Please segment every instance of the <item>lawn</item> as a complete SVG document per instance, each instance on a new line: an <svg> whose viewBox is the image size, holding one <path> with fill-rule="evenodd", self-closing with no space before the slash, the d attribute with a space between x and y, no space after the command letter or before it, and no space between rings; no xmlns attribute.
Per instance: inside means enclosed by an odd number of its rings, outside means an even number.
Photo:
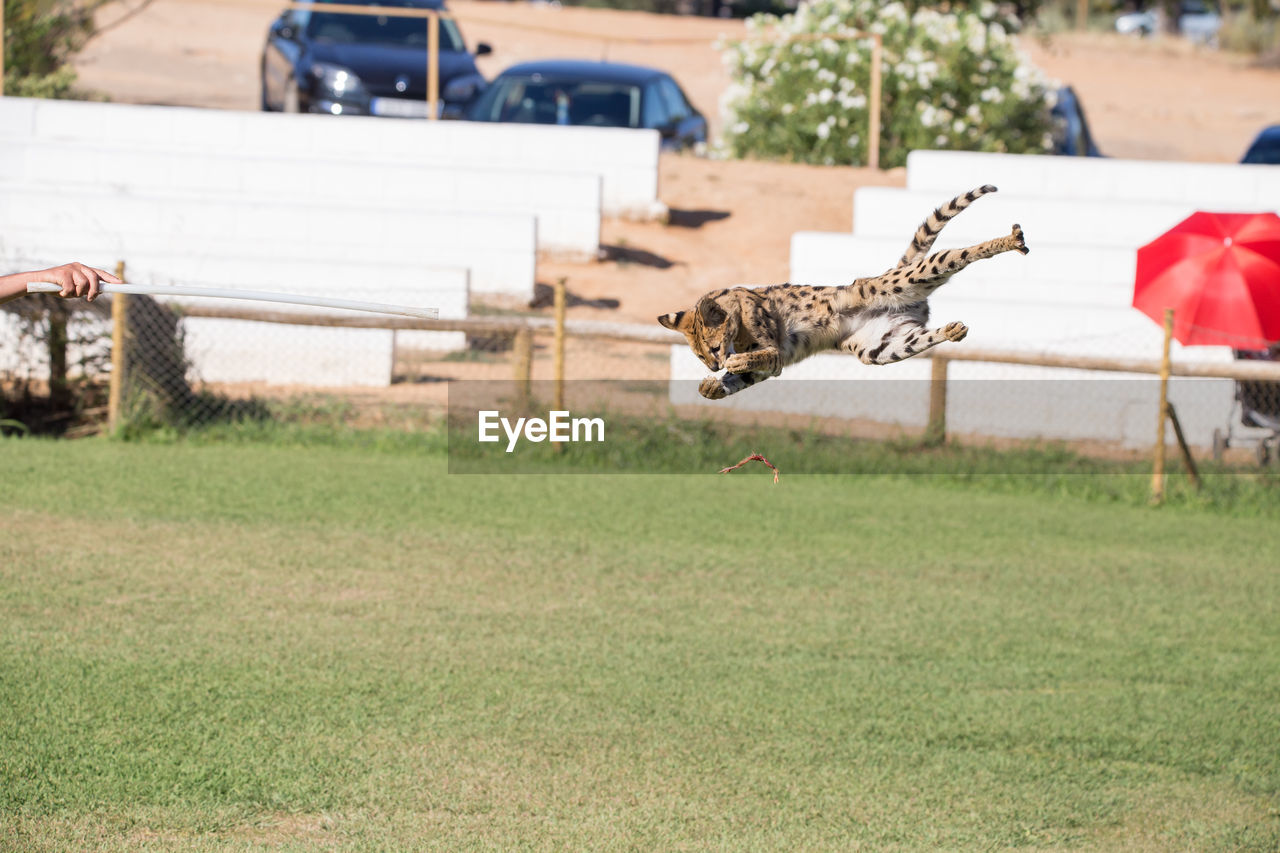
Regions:
<svg viewBox="0 0 1280 853"><path fill-rule="evenodd" d="M728 475L450 475L441 449L412 443L12 441L0 449L0 849L985 850L995 848L1133 850L1275 850L1280 847L1280 546L1274 513L1186 504L1154 509L1136 501L909 477L786 475L776 487L762 467Z"/></svg>

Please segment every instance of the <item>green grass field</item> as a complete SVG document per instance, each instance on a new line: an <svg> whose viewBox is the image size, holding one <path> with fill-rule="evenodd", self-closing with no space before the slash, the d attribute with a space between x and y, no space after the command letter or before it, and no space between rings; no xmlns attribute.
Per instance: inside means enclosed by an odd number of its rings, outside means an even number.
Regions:
<svg viewBox="0 0 1280 853"><path fill-rule="evenodd" d="M0 440L0 850L158 849L933 850L1280 850L1280 552L1274 484L1232 485L1229 500L1148 508L1127 489L981 483L919 476L787 476L776 487L762 467L728 475L449 476L438 441L174 442Z"/></svg>

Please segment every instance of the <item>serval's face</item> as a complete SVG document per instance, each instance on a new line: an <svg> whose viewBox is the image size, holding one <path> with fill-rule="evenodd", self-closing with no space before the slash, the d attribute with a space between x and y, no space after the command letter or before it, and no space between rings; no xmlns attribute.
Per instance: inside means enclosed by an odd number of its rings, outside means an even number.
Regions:
<svg viewBox="0 0 1280 853"><path fill-rule="evenodd" d="M727 313L711 297L703 296L692 310L669 313L656 318L660 324L683 334L695 355L713 372L721 370L725 361L734 351L728 334L730 325Z"/></svg>

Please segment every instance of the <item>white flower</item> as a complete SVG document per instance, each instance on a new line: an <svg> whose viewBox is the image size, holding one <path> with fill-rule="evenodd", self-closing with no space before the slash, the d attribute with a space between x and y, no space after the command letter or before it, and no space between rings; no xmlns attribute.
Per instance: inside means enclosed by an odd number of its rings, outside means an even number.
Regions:
<svg viewBox="0 0 1280 853"><path fill-rule="evenodd" d="M818 103L825 105L833 99L834 95L833 91L828 88L824 88L819 92L817 97Z"/></svg>
<svg viewBox="0 0 1280 853"><path fill-rule="evenodd" d="M892 2L880 8L879 13L879 17L883 19L904 22L908 19L905 6L899 2Z"/></svg>
<svg viewBox="0 0 1280 853"><path fill-rule="evenodd" d="M830 133L830 127L825 122L817 126L816 130L817 136L821 139L827 139Z"/></svg>

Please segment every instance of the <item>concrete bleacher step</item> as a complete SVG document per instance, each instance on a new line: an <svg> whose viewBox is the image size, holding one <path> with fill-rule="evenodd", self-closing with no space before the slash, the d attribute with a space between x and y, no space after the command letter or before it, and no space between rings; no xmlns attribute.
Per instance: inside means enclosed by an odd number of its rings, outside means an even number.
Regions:
<svg viewBox="0 0 1280 853"><path fill-rule="evenodd" d="M1011 223L1022 225L1029 247L1056 245L1109 247L1134 249L1148 243L1196 211L1196 206L1187 203L1117 202L995 194L980 199L945 225L944 233L952 245L974 244L1009 233ZM858 236L895 238L904 245L933 209L953 198L953 191L865 187L855 191L853 231ZM1280 208L1280 196L1247 210L1273 212Z"/></svg>
<svg viewBox="0 0 1280 853"><path fill-rule="evenodd" d="M409 164L449 169L503 169L530 172L588 172L600 176L603 215L651 218L664 211L657 194L660 138L657 131L644 129L544 126L455 121L409 121L364 117L339 117L13 98L0 99L0 138L32 140L39 144L96 140L142 152L190 151L209 155L288 156L303 161L336 159L354 163Z"/></svg>
<svg viewBox="0 0 1280 853"><path fill-rule="evenodd" d="M1063 304L1130 304L1137 256L1132 250L1111 247L1087 248L1052 245L1033 247L1030 255L1008 253L972 264L943 286L946 293L959 291L978 299L1039 301ZM805 284L840 285L859 277L876 275L896 265L909 241L883 237L856 237L850 234L827 232L795 232L791 242L790 282ZM945 230L932 251L955 248L956 242Z"/></svg>
<svg viewBox="0 0 1280 853"><path fill-rule="evenodd" d="M1218 211L1273 209L1280 204L1280 166L1247 164L1174 162L969 152L917 150L907 155L907 189L914 191L929 191L952 195L988 183L998 187L1002 196L1022 196L1081 200L1099 208L1114 202L1151 202L1175 205L1192 205L1200 209Z"/></svg>
<svg viewBox="0 0 1280 853"><path fill-rule="evenodd" d="M99 138L88 140L0 139L0 182L91 189L112 189L124 193L180 193L220 200L269 197L328 206L335 217L344 217L346 205L353 202L390 209L427 212L504 213L532 216L536 221L537 251L564 260L594 260L599 248L601 213L601 177L588 172L522 170L503 167L479 168L449 168L417 163L392 163L334 158L300 158L291 152L248 154L232 150L215 154L196 150L142 150Z"/></svg>
<svg viewBox="0 0 1280 853"><path fill-rule="evenodd" d="M125 193L112 190L0 184L0 238L6 245L30 251L53 243L64 247L65 257L113 258L133 263L133 256L162 249L185 250L189 258L216 257L221 252L262 256L272 253L301 258L317 257L469 268L472 293L505 293L523 297L532 293L535 270L535 226L532 218L524 215L417 212L354 204L347 207L348 216L336 220L328 209L303 202L288 202L273 198L212 199L159 193Z"/></svg>

